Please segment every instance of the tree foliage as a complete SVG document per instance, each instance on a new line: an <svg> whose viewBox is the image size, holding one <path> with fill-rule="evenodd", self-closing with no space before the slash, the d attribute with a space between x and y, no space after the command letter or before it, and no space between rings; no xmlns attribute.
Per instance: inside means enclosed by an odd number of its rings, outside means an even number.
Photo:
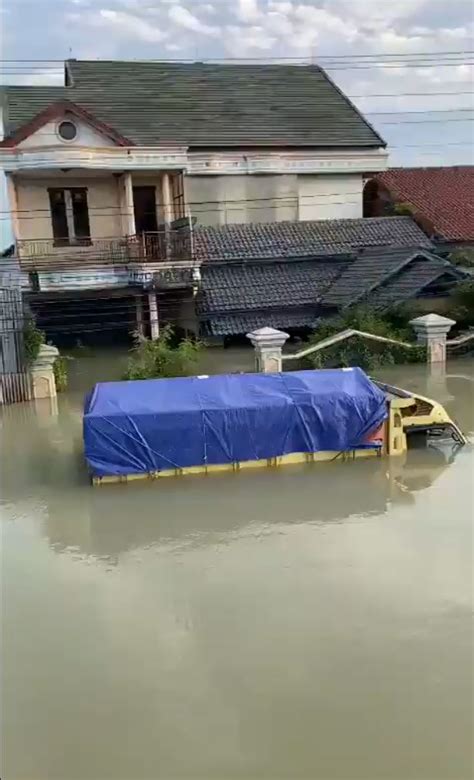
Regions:
<svg viewBox="0 0 474 780"><path fill-rule="evenodd" d="M23 329L23 348L26 361L29 366L37 359L41 346L46 342L45 333L38 328L33 318L28 318Z"/></svg>
<svg viewBox="0 0 474 780"><path fill-rule="evenodd" d="M152 340L136 334L135 343L124 378L130 380L171 377L187 376L195 373L202 348L202 343L185 338L176 344L174 332L170 325L162 328L159 339Z"/></svg>
<svg viewBox="0 0 474 780"><path fill-rule="evenodd" d="M464 248L455 250L450 254L449 258L450 262L457 266L460 266L466 268L474 268L474 249L470 248Z"/></svg>
<svg viewBox="0 0 474 780"><path fill-rule="evenodd" d="M452 304L447 315L456 321L456 325L458 330L474 327L474 281L469 280L458 285L453 292L452 297Z"/></svg>
<svg viewBox="0 0 474 780"><path fill-rule="evenodd" d="M44 332L38 328L33 317L29 317L27 320L23 329L23 349L27 365L31 366L38 357L42 345L46 343L46 336ZM63 392L67 389L68 381L68 375L67 358L59 354L53 365L53 370L57 392Z"/></svg>

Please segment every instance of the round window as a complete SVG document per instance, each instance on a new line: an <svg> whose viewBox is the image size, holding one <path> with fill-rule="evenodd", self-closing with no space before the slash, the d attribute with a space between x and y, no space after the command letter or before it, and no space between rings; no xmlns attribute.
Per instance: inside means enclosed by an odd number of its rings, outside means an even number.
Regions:
<svg viewBox="0 0 474 780"><path fill-rule="evenodd" d="M60 123L58 127L58 133L61 139L67 141L71 141L75 139L77 134L77 129L74 123L68 120L65 120Z"/></svg>

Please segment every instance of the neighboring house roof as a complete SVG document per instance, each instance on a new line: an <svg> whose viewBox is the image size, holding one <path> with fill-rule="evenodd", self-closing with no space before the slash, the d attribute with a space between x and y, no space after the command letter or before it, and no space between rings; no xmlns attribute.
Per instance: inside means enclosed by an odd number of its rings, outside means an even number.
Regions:
<svg viewBox="0 0 474 780"><path fill-rule="evenodd" d="M416 247L433 248L433 244L411 218L404 217L381 217L357 219L287 222L278 222L263 224L238 224L215 227L195 227L194 232L194 244L197 257L204 262L221 262L229 260L253 260L333 256L353 253L362 247Z"/></svg>
<svg viewBox="0 0 474 780"><path fill-rule="evenodd" d="M70 60L65 64L70 86L58 87L20 86L6 87L5 131L9 135L26 125L53 103L69 99L135 145L148 146L170 143L195 147L296 146L319 147L378 147L386 145L383 140L322 69L316 66L185 63L80 61Z"/></svg>
<svg viewBox="0 0 474 780"><path fill-rule="evenodd" d="M198 314L205 333L219 336L243 334L255 328L266 325L285 329L314 328L324 312L367 302L378 308L384 308L415 297L432 284L445 281L453 283L466 276L447 261L422 249L366 250L351 260L335 256L331 258L288 262L263 260L259 261L214 263L202 265L202 286L198 307Z"/></svg>
<svg viewBox="0 0 474 780"><path fill-rule="evenodd" d="M450 167L416 168L399 168L389 169L374 178L387 189L394 201L412 204L415 210L414 214L429 234L448 241L474 241L474 166L454 166Z"/></svg>
<svg viewBox="0 0 474 780"><path fill-rule="evenodd" d="M324 296L323 304L343 308L367 301L373 306L393 305L403 300L416 297L426 287L447 274L454 280L462 279L466 276L450 263L429 252L422 250L401 250L386 252L377 252L370 250L361 254L339 277Z"/></svg>
<svg viewBox="0 0 474 780"><path fill-rule="evenodd" d="M384 284L380 286L370 294L370 303L374 308L381 309L389 307L418 296L431 285L442 282L451 283L464 279L466 276L449 263L435 262L431 260L416 258L399 273L394 275Z"/></svg>
<svg viewBox="0 0 474 780"><path fill-rule="evenodd" d="M253 264L232 264L203 266L201 296L199 306L200 313L248 311L263 309L278 309L294 306L316 305L333 280L343 271L347 264L333 260L329 262L312 261L289 263L281 262Z"/></svg>
<svg viewBox="0 0 474 780"><path fill-rule="evenodd" d="M237 335L243 335L265 326L280 329L301 330L315 329L319 321L318 317L311 311L285 309L280 311L270 311L216 316L205 321L203 329L205 334L219 337Z"/></svg>

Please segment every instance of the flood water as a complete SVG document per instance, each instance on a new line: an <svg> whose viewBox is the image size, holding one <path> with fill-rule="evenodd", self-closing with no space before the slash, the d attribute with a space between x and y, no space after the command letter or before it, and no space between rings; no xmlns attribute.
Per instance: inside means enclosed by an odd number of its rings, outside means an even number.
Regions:
<svg viewBox="0 0 474 780"><path fill-rule="evenodd" d="M469 436L472 444L455 453L451 446L412 451L407 459L329 464L94 488L88 484L81 454L81 392L106 372L117 372L117 361L83 357L71 366L72 389L60 399L57 416L46 403L5 407L1 417L2 667L2 779L13 780L163 780L170 778L309 780L467 780L472 776L473 680L472 668L472 562L474 394L474 364L466 360L450 364L446 381L427 379L424 366L400 367L383 372L384 379L438 397ZM247 369L250 353L227 352L226 369ZM209 357L210 370L222 358Z"/></svg>

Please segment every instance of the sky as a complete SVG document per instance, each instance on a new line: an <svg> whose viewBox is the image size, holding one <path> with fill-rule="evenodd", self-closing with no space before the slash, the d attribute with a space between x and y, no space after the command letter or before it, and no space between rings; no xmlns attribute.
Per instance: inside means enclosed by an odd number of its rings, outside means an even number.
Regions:
<svg viewBox="0 0 474 780"><path fill-rule="evenodd" d="M467 52L473 49L474 3L470 0L1 0L1 82L6 83L62 83L61 63L9 63L5 60L80 59L152 59L286 58L328 65L324 58L343 55L405 55L432 51L429 62L423 67L399 66L395 56L390 67L328 67L329 74L367 116L389 144L392 165L425 165L473 163L473 95L474 55L465 54L441 66L439 52ZM393 97L372 97L381 94Z"/></svg>

